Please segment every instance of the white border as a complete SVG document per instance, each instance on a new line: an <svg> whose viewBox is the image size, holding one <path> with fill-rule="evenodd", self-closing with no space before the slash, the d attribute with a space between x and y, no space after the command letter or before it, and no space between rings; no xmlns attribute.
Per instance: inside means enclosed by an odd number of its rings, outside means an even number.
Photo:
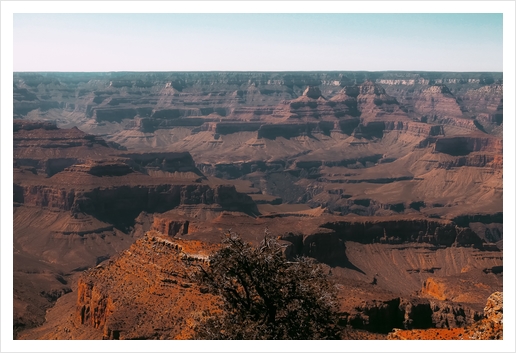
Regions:
<svg viewBox="0 0 516 353"><path fill-rule="evenodd" d="M146 13L162 13L166 12L175 13L501 13L510 12L511 6L507 1L374 1L25 1L17 2L3 1L9 13Z"/></svg>
<svg viewBox="0 0 516 353"><path fill-rule="evenodd" d="M78 352L94 351L135 352L152 350L157 352L180 351L206 351L219 352L262 351L304 352L325 351L419 352L436 351L479 352L486 351L515 352L514 327L514 248L515 223L513 218L515 207L514 169L515 153L515 96L515 3L511 1L367 1L360 2L326 1L247 1L217 1L163 2L159 1L139 2L113 2L25 1L13 2L1 1L1 91L2 95L1 116L1 215L2 226L1 239L2 266L1 287L1 351ZM504 341L389 341L353 341L319 342L313 341L293 342L283 341L227 342L181 341L148 342L136 341L12 341L12 166L12 109L13 13L72 13L76 12L99 13L159 13L166 12L189 13L247 13L251 12L270 13L287 12L306 13L327 13L332 12L355 13L448 13L452 12L471 13L504 13L504 91L506 99L504 103L504 114L506 118L504 124L504 211L506 218L504 225L505 240L504 276L505 312L504 322L505 336Z"/></svg>

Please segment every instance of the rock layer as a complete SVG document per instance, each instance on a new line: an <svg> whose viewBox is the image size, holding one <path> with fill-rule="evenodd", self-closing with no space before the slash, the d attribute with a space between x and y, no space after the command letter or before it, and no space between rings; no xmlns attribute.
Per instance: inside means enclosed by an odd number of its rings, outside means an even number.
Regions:
<svg viewBox="0 0 516 353"><path fill-rule="evenodd" d="M43 310L80 292L80 305L71 324L66 324L66 337L145 338L171 338L145 322L152 319L168 330L176 330L175 338L187 337L187 331L179 331L147 309L148 291L140 278L155 276L152 253L159 244L135 248L108 266L87 272L93 275L75 291L71 275L97 265L123 251L151 228L176 244L182 238L208 248L225 229L234 229L255 245L261 239L265 226L281 239L286 257L310 256L322 261L340 287L342 314L357 327L384 333L393 328L453 327L470 323L489 293L503 289L503 138L503 77L501 73L361 73L357 72L271 73L184 73L112 73L108 74L14 73L14 116L25 120L14 121L14 245L17 279L15 324L22 328L42 321ZM22 263L52 263L44 272L34 273ZM137 304L131 312L117 305L116 297ZM117 272L113 290L101 278ZM187 310L173 320L196 316ZM190 305L177 297L177 309ZM121 293L120 288L133 288L135 292ZM33 320L24 305L39 317ZM132 263L149 273L135 271ZM143 325L129 328L129 321ZM176 283L186 290L189 283ZM123 267L114 271L115 262Z"/></svg>

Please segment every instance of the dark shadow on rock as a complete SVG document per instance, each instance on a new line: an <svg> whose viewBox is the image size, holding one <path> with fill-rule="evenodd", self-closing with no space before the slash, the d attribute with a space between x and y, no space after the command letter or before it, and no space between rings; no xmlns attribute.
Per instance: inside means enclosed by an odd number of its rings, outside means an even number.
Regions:
<svg viewBox="0 0 516 353"><path fill-rule="evenodd" d="M346 258L344 259L338 260L333 262L331 265L331 266L336 267L347 268L358 272L362 274L367 275L364 271L359 268L349 261L350 260Z"/></svg>

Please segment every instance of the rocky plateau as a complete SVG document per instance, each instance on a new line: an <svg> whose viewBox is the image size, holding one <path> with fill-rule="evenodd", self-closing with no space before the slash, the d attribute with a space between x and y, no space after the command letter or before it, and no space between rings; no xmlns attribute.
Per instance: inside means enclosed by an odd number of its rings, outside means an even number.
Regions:
<svg viewBox="0 0 516 353"><path fill-rule="evenodd" d="M503 289L503 77L501 73L349 72L234 72L128 73L14 73L13 168L14 336L18 339L191 339L196 319L205 310L217 310L217 300L191 280L191 263L204 263L220 243L221 237L229 228L254 245L259 243L266 229L283 243L286 258L313 257L324 266L337 289L343 337L405 339L499 339L503 326L497 318Z"/></svg>

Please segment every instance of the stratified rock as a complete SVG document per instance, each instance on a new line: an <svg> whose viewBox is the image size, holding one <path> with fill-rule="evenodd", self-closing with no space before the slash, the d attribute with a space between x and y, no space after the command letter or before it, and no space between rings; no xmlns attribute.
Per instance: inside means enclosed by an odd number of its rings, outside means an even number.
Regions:
<svg viewBox="0 0 516 353"><path fill-rule="evenodd" d="M151 230L142 238L138 240L128 249L112 260L85 273L78 282L77 303L74 320L78 330L84 325L94 328L102 332L105 339L189 339L193 332L192 328L205 310L216 310L219 299L203 291L190 277L195 266L188 266L184 260L191 264L205 264L208 255L215 250L217 246L173 238Z"/></svg>
<svg viewBox="0 0 516 353"><path fill-rule="evenodd" d="M462 117L462 112L455 96L451 92L447 86L442 84L438 84L428 88L423 91L414 104L415 109L421 114L432 118L437 117Z"/></svg>
<svg viewBox="0 0 516 353"><path fill-rule="evenodd" d="M489 296L484 311L484 318L467 330L466 334L469 334L470 339L485 340L503 340L503 292L495 292Z"/></svg>
<svg viewBox="0 0 516 353"><path fill-rule="evenodd" d="M471 319L468 307L480 312L488 295L503 288L503 228L503 162L503 74L452 73L228 72L218 73L14 73L14 115L26 119L14 122L14 241L17 270L30 259L36 264L47 262L56 266L48 270L17 274L17 308L31 308L34 296L55 300L60 281L52 278L46 288L29 289L19 284L56 273L83 271L121 252L152 227L169 236L208 242L229 227L253 243L261 239L265 224L281 238L288 258L306 254L326 263L343 285L354 279L358 283L355 298L367 297L368 327L426 327L430 322L437 327L461 326ZM124 338L124 330L117 319L104 334L108 338ZM89 308L103 317L113 307L92 304ZM129 288L138 276L118 281ZM90 292L103 305L109 296L95 294ZM479 222L485 225L496 223L497 227L468 227ZM349 303L347 312L366 305ZM37 119L55 119L60 128L53 122L33 122ZM38 323L47 307L39 306ZM416 293L421 301L408 298ZM173 308L180 311L186 301Z"/></svg>
<svg viewBox="0 0 516 353"><path fill-rule="evenodd" d="M465 136L443 137L439 137L436 141L434 151L449 154L454 156L465 155L474 152L485 152L501 154L503 149L503 141L499 139L485 135L483 136Z"/></svg>
<svg viewBox="0 0 516 353"><path fill-rule="evenodd" d="M484 309L484 318L480 319L466 327L428 329L426 330L404 330L396 329L392 332L388 334L387 339L392 340L503 340L503 292L495 292L490 295L487 301L486 307Z"/></svg>
<svg viewBox="0 0 516 353"><path fill-rule="evenodd" d="M488 298L484 312L485 317L490 320L497 324L503 324L503 292L495 292Z"/></svg>
<svg viewBox="0 0 516 353"><path fill-rule="evenodd" d="M155 215L153 224L152 229L157 231L163 234L171 236L177 235L175 234L184 235L188 234L189 224L189 220L172 220L165 218L161 218Z"/></svg>
<svg viewBox="0 0 516 353"><path fill-rule="evenodd" d="M303 93L303 95L313 99L317 99L322 96L322 94L318 86L308 86Z"/></svg>

